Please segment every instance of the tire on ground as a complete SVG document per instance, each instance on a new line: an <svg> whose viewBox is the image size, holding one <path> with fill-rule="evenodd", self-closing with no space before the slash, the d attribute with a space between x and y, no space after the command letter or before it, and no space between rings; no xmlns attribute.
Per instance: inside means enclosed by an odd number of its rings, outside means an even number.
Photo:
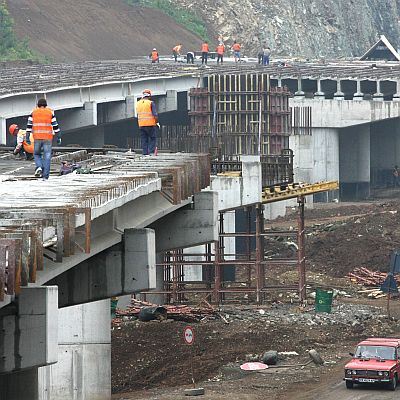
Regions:
<svg viewBox="0 0 400 400"><path fill-rule="evenodd" d="M346 380L346 388L348 389L352 389L354 385L355 384L351 381Z"/></svg>
<svg viewBox="0 0 400 400"><path fill-rule="evenodd" d="M270 351L265 352L262 357L262 361L264 364L271 365L276 365L278 361L278 352L273 350L268 350Z"/></svg>
<svg viewBox="0 0 400 400"><path fill-rule="evenodd" d="M311 349L310 351L309 349L309 355L313 362L318 365L323 365L324 363L323 359L322 358L319 354L315 349Z"/></svg>
<svg viewBox="0 0 400 400"><path fill-rule="evenodd" d="M194 388L190 389L185 389L184 393L186 397L187 396L195 396L204 395L205 393L205 392L204 388Z"/></svg>

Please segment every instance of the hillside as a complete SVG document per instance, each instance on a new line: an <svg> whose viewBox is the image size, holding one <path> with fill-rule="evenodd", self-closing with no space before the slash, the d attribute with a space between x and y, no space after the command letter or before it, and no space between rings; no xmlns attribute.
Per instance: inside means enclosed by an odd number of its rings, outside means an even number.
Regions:
<svg viewBox="0 0 400 400"><path fill-rule="evenodd" d="M400 46L400 37L399 18L400 0L236 0L204 0L200 2L193 0L171 0L176 4L184 7L199 15L206 23L215 40L220 34L229 45L236 39L243 44L243 53L255 56L264 42L271 47L273 56L291 56L309 58L330 57L334 58L360 56L384 33L396 49Z"/></svg>
<svg viewBox="0 0 400 400"><path fill-rule="evenodd" d="M227 0L159 0L171 3L196 15L205 21L212 49L220 36L230 46L235 39L242 43L242 54L255 57L264 43L272 47L272 60L281 57L321 58L359 57L384 33L396 48L400 47L400 0ZM182 41L185 50L200 50L201 38L190 32L159 10L127 5L124 0L69 0L7 0L8 8L15 22L15 30L19 38L28 37L32 48L58 62L107 59L127 59L148 54L154 46L163 54L170 54L172 46Z"/></svg>
<svg viewBox="0 0 400 400"><path fill-rule="evenodd" d="M173 46L181 41L186 48L197 49L201 44L201 39L181 26L176 24L171 18L156 10L129 6L122 0L9 0L7 4L10 13L15 23L14 28L18 38L27 37L30 43L30 47L44 55L49 56L54 62L67 62L89 60L128 59L149 54L154 46L162 54L170 54Z"/></svg>

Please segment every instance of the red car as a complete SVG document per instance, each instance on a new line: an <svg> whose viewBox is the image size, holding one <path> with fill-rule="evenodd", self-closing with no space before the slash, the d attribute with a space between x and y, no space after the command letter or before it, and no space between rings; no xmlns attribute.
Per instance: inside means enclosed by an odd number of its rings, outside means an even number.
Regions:
<svg viewBox="0 0 400 400"><path fill-rule="evenodd" d="M400 339L396 338L368 338L358 344L354 354L350 353L353 358L350 362L345 365L345 382L348 389L353 388L354 384L371 383L380 383L387 384L391 390L395 391L400 374Z"/></svg>

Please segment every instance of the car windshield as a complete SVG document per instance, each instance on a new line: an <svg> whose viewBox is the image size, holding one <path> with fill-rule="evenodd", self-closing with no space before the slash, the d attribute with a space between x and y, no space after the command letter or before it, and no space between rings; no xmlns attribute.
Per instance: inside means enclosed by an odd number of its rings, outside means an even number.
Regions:
<svg viewBox="0 0 400 400"><path fill-rule="evenodd" d="M362 345L363 346L358 346L356 350L355 357L360 358L372 358L388 360L395 360L396 351L394 347L384 346Z"/></svg>

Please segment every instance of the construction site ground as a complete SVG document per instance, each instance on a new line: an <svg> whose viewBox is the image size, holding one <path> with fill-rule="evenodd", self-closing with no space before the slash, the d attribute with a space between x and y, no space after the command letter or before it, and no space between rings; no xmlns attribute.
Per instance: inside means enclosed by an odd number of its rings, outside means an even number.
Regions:
<svg viewBox="0 0 400 400"><path fill-rule="evenodd" d="M192 369L196 386L205 388L204 399L317 399L323 397L327 399L393 399L396 394L383 387L364 387L346 391L343 381L343 367L358 341L370 336L400 336L400 300L392 299L390 303L390 317L388 317L386 297L370 298L362 291L366 288L350 281L346 274L361 266L373 271L388 271L391 252L400 248L400 191L387 189L383 198L361 203L340 203L318 204L305 212L307 235L306 247L308 295L307 306L299 306L295 292L280 290L268 293L266 303L259 306L252 304L251 297L243 295L241 302L221 305L216 317L206 317L203 322L191 323L196 334L194 346L184 345L183 332L186 322L170 320L142 322L128 318L112 327L112 379L113 399L184 399L184 388L192 388ZM313 364L284 368L271 368L261 372L242 372L239 365L250 360L260 360L264 352L272 349L282 353L278 365L304 364L310 359L307 352L311 349L316 349L326 363L322 367ZM313 293L316 287L336 289L331 313L315 313ZM285 284L295 283L298 271L286 267L267 271L268 279L276 283ZM289 208L288 215L267 224L273 227L288 228L296 226L296 213ZM272 251L279 252L279 244ZM298 355L284 354L295 351Z"/></svg>

